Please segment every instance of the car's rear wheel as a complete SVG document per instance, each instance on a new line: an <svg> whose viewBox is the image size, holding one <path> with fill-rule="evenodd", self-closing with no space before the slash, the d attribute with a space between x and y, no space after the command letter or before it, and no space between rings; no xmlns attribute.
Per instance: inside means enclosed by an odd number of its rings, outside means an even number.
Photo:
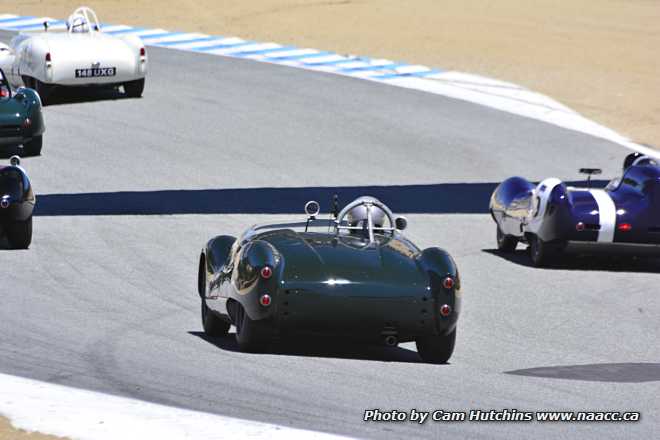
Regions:
<svg viewBox="0 0 660 440"><path fill-rule="evenodd" d="M7 238L10 245L13 249L26 249L30 246L32 237L32 216L30 218L24 221L18 221L10 223L6 226Z"/></svg>
<svg viewBox="0 0 660 440"><path fill-rule="evenodd" d="M529 239L529 250L532 263L537 267L542 267L547 266L552 263L556 255L555 249L549 244L545 242L536 235L531 235Z"/></svg>
<svg viewBox="0 0 660 440"><path fill-rule="evenodd" d="M213 337L218 337L227 335L230 325L230 324L218 316L215 312L208 308L205 299L202 299L201 306L201 313L203 328L206 335Z"/></svg>
<svg viewBox="0 0 660 440"><path fill-rule="evenodd" d="M442 364L447 362L451 357L454 350L456 335L456 328L452 332L446 335L432 335L417 339L416 344L417 350L419 355L424 362L436 364Z"/></svg>
<svg viewBox="0 0 660 440"><path fill-rule="evenodd" d="M125 94L129 97L136 98L142 96L145 84L145 80L143 77L142 79L125 83L124 84L124 88Z"/></svg>
<svg viewBox="0 0 660 440"><path fill-rule="evenodd" d="M498 224L496 234L498 250L509 253L514 252L517 246L518 240L516 237L509 235L504 234Z"/></svg>
<svg viewBox="0 0 660 440"><path fill-rule="evenodd" d="M256 321L251 319L240 304L237 304L235 316L236 338L239 349L244 352L262 352L267 349L272 339L272 330L266 321Z"/></svg>
<svg viewBox="0 0 660 440"><path fill-rule="evenodd" d="M43 139L42 135L33 137L29 142L23 144L23 150L25 156L39 156L41 153L43 143Z"/></svg>
<svg viewBox="0 0 660 440"><path fill-rule="evenodd" d="M49 97L52 91L52 86L48 84L44 83L37 79L33 79L34 90L35 89L39 95L42 103L42 105L47 105L49 101Z"/></svg>

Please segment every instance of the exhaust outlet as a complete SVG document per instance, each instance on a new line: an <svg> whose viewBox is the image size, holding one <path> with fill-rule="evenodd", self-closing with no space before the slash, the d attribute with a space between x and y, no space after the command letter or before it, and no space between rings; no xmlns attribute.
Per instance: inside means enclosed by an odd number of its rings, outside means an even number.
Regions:
<svg viewBox="0 0 660 440"><path fill-rule="evenodd" d="M384 338L384 341L387 346L393 347L397 345L398 344L398 340L396 336L392 335L389 335Z"/></svg>

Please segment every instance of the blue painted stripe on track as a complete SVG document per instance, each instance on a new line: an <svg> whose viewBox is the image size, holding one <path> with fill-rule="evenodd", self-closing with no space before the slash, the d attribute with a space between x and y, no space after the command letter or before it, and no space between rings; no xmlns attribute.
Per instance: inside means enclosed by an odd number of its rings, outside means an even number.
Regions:
<svg viewBox="0 0 660 440"><path fill-rule="evenodd" d="M115 35L119 34L135 32L139 32L147 30L146 28L130 28L126 29L121 29L112 31L108 31L104 33Z"/></svg>
<svg viewBox="0 0 660 440"><path fill-rule="evenodd" d="M325 61L309 63L304 63L305 65L310 66L314 66L333 65L343 63L362 61L364 61L362 59L358 58L347 58L343 59L330 61ZM343 55L335 54L334 55L341 56Z"/></svg>
<svg viewBox="0 0 660 440"><path fill-rule="evenodd" d="M43 22L41 23L35 23L22 25L14 26L9 25L8 28L16 29L17 30L33 28L43 27ZM49 21L48 24L50 26L56 26L61 24L65 24L67 22L60 20L56 20L58 21Z"/></svg>
<svg viewBox="0 0 660 440"><path fill-rule="evenodd" d="M29 16L19 16L17 17L1 19L0 20L0 24L3 23L7 23L15 21L25 20L38 18L39 17Z"/></svg>
<svg viewBox="0 0 660 440"><path fill-rule="evenodd" d="M223 37L206 36L208 37L202 37L186 40L170 41L154 43L161 46L173 46L179 44L187 44L200 42L205 41L212 41L214 40L219 41L223 39Z"/></svg>
<svg viewBox="0 0 660 440"><path fill-rule="evenodd" d="M263 54L271 52L284 51L289 51L297 48L289 46L287 47L282 46L282 47L271 48L256 50L250 50L242 52L238 52L232 53L232 56L249 56Z"/></svg>
<svg viewBox="0 0 660 440"><path fill-rule="evenodd" d="M372 70L376 70L393 69L399 67L404 67L408 64L403 64L389 63L391 64L377 65L371 65L355 67L341 68L340 67L339 71L344 72L355 72Z"/></svg>
<svg viewBox="0 0 660 440"><path fill-rule="evenodd" d="M155 34L151 34L140 36L139 37L144 40L160 38L172 36L176 36L180 35L189 34L185 32L165 32L163 33Z"/></svg>
<svg viewBox="0 0 660 440"><path fill-rule="evenodd" d="M309 58L314 58L332 55L335 53L325 51L325 52L314 53L310 54L295 55L271 56L267 57L267 60L281 61L290 60L301 60Z"/></svg>
<svg viewBox="0 0 660 440"><path fill-rule="evenodd" d="M198 51L204 52L217 49L222 49L236 47L245 46L247 45L258 44L258 43L251 41L243 41L245 42L240 42L224 44L221 44L209 46L205 46L197 48L193 48L193 50Z"/></svg>
<svg viewBox="0 0 660 440"><path fill-rule="evenodd" d="M403 77L423 77L428 76L434 74L441 73L441 71L436 69L433 69L425 71L418 72L402 73L396 73L380 75L376 75L369 77L372 79L389 79Z"/></svg>

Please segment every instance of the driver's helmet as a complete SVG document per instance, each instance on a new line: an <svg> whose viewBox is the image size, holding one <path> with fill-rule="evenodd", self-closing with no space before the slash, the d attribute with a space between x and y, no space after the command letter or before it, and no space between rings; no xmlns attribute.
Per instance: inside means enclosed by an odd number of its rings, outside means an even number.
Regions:
<svg viewBox="0 0 660 440"><path fill-rule="evenodd" d="M357 226L367 227L367 208L363 203L350 210L347 214L347 220L350 226L356 227ZM374 228L382 228L384 225L386 216L384 211L379 206L372 206L371 211L371 215ZM382 203L376 198L368 196L364 196L357 199L355 201L368 202L375 202Z"/></svg>
<svg viewBox="0 0 660 440"><path fill-rule="evenodd" d="M69 17L67 22L67 26L70 31L74 33L82 33L89 32L89 25L84 15L80 14L74 14Z"/></svg>

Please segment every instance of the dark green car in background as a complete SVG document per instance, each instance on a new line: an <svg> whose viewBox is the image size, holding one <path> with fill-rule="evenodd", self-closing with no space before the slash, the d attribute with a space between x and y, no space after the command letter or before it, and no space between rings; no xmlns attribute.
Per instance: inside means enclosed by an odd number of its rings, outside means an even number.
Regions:
<svg viewBox="0 0 660 440"><path fill-rule="evenodd" d="M31 89L22 87L13 92L3 72L0 68L0 154L17 153L22 156L38 156L41 152L45 126L43 121L41 100L37 92Z"/></svg>

